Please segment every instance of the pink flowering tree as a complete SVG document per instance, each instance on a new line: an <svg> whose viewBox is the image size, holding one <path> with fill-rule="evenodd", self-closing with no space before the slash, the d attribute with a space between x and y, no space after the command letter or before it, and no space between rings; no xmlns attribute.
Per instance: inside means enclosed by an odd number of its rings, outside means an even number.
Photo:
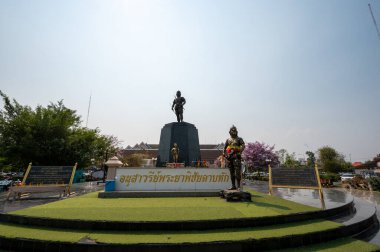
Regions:
<svg viewBox="0 0 380 252"><path fill-rule="evenodd" d="M261 143L256 141L257 142L251 143L247 143L245 149L242 154L243 159L246 163L249 171L256 170L260 170L268 166L268 161L270 161L272 167L275 165L279 164L279 158L277 154L275 153L274 149L274 145L270 146L262 142Z"/></svg>

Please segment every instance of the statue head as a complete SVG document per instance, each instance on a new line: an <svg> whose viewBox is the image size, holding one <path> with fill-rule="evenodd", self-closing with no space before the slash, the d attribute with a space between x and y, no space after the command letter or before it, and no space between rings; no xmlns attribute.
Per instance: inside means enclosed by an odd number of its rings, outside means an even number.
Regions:
<svg viewBox="0 0 380 252"><path fill-rule="evenodd" d="M177 98L178 97L181 97L181 92L178 90L176 93Z"/></svg>
<svg viewBox="0 0 380 252"><path fill-rule="evenodd" d="M238 133L237 129L233 124L232 127L231 127L229 132L230 136L234 138L237 137Z"/></svg>
<svg viewBox="0 0 380 252"><path fill-rule="evenodd" d="M177 144L175 143L172 145L176 148L177 148Z"/></svg>

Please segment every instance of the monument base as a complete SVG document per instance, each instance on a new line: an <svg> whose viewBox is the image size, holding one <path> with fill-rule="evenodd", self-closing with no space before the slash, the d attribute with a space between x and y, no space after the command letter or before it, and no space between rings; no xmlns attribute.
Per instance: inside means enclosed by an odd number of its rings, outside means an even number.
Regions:
<svg viewBox="0 0 380 252"><path fill-rule="evenodd" d="M179 154L178 161L185 163L185 166L190 166L193 161L197 161L201 160L200 150L199 143L198 131L194 125L189 123L184 122L176 123L165 124L161 131L158 153L157 162L157 167L166 166L165 163L173 163L174 161L171 151L173 147L174 143L176 143L179 149Z"/></svg>
<svg viewBox="0 0 380 252"><path fill-rule="evenodd" d="M201 191L122 191L104 192L100 192L98 195L99 198L150 198L177 197L218 197L219 195L219 190L203 190Z"/></svg>
<svg viewBox="0 0 380 252"><path fill-rule="evenodd" d="M166 163L166 167L169 168L183 168L185 167L185 163Z"/></svg>
<svg viewBox="0 0 380 252"><path fill-rule="evenodd" d="M220 197L226 199L226 201L236 201L249 202L253 201L250 199L252 198L251 193L239 190L224 190L220 191Z"/></svg>

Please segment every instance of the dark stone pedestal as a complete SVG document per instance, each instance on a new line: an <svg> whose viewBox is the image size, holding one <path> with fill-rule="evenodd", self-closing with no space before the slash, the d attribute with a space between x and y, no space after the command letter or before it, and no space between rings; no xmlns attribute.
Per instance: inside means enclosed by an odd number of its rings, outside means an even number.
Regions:
<svg viewBox="0 0 380 252"><path fill-rule="evenodd" d="M161 133L159 145L158 155L157 162L157 166L161 166L165 163L172 163L173 159L171 153L171 149L173 148L173 144L177 143L179 150L179 154L178 163L185 163L186 166L190 166L192 161L197 161L201 159L200 152L199 142L198 131L194 125L186 122L182 122L180 123L171 123L167 124L162 128Z"/></svg>

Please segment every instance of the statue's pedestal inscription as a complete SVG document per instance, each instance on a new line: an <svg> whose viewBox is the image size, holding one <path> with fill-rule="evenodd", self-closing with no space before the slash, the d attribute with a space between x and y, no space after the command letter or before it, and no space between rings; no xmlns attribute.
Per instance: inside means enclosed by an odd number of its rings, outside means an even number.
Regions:
<svg viewBox="0 0 380 252"><path fill-rule="evenodd" d="M180 168L176 169L166 168L119 168L116 170L115 185L115 191L188 191L211 190L219 191L227 187L230 183L230 178L228 169L214 168Z"/></svg>

